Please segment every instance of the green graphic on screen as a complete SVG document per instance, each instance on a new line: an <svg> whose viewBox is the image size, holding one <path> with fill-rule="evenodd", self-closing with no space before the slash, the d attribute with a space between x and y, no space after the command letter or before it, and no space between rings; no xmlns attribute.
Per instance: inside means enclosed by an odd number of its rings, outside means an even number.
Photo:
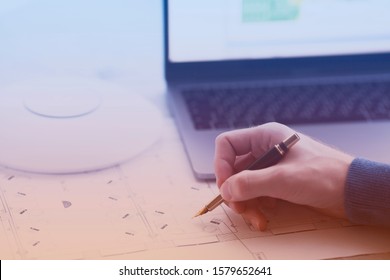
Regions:
<svg viewBox="0 0 390 280"><path fill-rule="evenodd" d="M300 0L243 0L242 9L242 22L255 22L274 21L295 20L299 15L299 8Z"/></svg>

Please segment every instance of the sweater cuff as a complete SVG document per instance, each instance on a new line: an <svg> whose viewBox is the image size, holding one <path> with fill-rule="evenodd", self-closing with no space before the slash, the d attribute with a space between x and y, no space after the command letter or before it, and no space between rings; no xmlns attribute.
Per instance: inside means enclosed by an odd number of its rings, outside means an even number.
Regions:
<svg viewBox="0 0 390 280"><path fill-rule="evenodd" d="M382 163L375 162L360 158L356 158L352 162L349 169L346 182L345 191L345 209L347 216L351 222L359 224L375 225L386 226L390 227L390 166Z"/></svg>

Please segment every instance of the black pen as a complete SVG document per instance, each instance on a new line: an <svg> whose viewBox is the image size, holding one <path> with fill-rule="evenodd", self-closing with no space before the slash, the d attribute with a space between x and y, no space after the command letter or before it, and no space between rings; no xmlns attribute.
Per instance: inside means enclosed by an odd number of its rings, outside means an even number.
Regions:
<svg viewBox="0 0 390 280"><path fill-rule="evenodd" d="M294 134L278 144L274 145L273 147L247 167L246 170L254 170L266 168L276 164L280 161L292 146L300 139L297 133ZM221 195L219 195L201 209L194 217L202 215L214 209L218 206L223 203L223 199Z"/></svg>

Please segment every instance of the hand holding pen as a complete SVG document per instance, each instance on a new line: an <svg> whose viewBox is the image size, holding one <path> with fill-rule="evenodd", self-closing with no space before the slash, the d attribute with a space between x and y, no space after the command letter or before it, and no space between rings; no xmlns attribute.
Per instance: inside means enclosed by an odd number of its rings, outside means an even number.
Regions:
<svg viewBox="0 0 390 280"><path fill-rule="evenodd" d="M264 154L249 165L245 170L254 170L266 168L276 164L285 156L288 151L295 143L299 141L299 136L295 132L294 134L278 144L275 145ZM213 210L218 206L224 202L224 201L221 195L219 195L215 198L198 212L195 216L199 216Z"/></svg>
<svg viewBox="0 0 390 280"><path fill-rule="evenodd" d="M285 200L293 203L310 206L325 213L342 218L346 217L344 210L344 185L347 172L353 157L316 141L300 133L300 141L284 155L283 160L277 163L270 160L266 166L257 165L247 166L255 160L262 157L269 149L274 150L274 145L287 140L290 136L295 135L295 131L288 127L277 123L269 123L260 126L223 133L216 139L215 167L217 184L220 189L222 199L236 212L240 214L257 229L264 230L267 225L267 219L263 214L261 208L261 199L266 197ZM247 168L256 170L246 171Z"/></svg>

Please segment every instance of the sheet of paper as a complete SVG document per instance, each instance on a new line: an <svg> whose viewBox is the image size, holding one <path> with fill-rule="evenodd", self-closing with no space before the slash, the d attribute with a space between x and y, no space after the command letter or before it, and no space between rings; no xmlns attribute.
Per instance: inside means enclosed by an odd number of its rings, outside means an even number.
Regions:
<svg viewBox="0 0 390 280"><path fill-rule="evenodd" d="M269 229L264 232L255 231L239 216L224 205L200 217L193 218L194 214L218 193L215 183L195 180L172 119L165 119L162 140L147 151L130 161L119 166L97 172L59 176L50 176L22 173L4 168L0 170L0 259L311 259L336 258L384 252L390 252L390 231L373 228L352 225L345 221L330 218L308 209L281 202L274 208L267 210Z"/></svg>

